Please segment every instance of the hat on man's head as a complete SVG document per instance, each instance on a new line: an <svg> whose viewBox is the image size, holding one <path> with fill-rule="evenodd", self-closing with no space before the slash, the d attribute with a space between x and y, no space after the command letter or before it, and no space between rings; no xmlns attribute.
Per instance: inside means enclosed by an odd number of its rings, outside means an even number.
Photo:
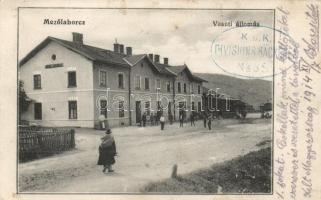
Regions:
<svg viewBox="0 0 321 200"><path fill-rule="evenodd" d="M108 134L110 134L112 132L111 129L107 129L105 133Z"/></svg>

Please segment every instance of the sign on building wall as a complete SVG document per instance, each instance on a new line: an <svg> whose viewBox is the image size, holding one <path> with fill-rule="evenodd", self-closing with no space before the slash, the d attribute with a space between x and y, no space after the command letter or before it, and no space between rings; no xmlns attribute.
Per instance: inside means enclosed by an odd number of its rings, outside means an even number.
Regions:
<svg viewBox="0 0 321 200"><path fill-rule="evenodd" d="M52 68L63 67L63 63L59 63L55 64L49 64L45 65L45 68L48 69Z"/></svg>

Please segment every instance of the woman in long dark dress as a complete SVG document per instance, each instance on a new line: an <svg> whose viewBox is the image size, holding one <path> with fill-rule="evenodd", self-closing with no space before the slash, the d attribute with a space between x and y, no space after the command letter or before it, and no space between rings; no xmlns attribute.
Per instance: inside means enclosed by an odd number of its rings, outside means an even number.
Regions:
<svg viewBox="0 0 321 200"><path fill-rule="evenodd" d="M107 168L108 170L108 172L113 172L112 166L115 162L115 160L114 158L116 154L116 148L115 141L110 129L108 129L105 136L101 138L101 142L102 141L99 147L99 154L98 165L103 165L103 172L105 172Z"/></svg>

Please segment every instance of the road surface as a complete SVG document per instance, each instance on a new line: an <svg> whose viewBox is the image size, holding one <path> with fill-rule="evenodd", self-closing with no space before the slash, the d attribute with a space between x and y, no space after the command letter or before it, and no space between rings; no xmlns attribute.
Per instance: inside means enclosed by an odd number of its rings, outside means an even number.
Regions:
<svg viewBox="0 0 321 200"><path fill-rule="evenodd" d="M102 172L102 166L96 165L98 157L98 149L100 137L104 135L104 132L86 128L76 129L76 150L70 151L47 158L19 164L19 192L108 192L119 193L128 192L132 193L139 192L142 187L150 182L169 178L174 164L178 164L178 174L184 174L196 170L208 167L215 163L225 161L258 149L264 147L256 145L263 141L271 140L271 120L258 119L250 123L245 123L239 124L237 121L226 123L221 120L214 123L211 131L204 129L202 121L198 121L195 127L191 127L190 124L185 124L184 128L180 128L177 123L165 126L165 131L161 131L159 127L132 127L116 128L112 130L116 141L118 155L114 166L115 172L104 174Z"/></svg>

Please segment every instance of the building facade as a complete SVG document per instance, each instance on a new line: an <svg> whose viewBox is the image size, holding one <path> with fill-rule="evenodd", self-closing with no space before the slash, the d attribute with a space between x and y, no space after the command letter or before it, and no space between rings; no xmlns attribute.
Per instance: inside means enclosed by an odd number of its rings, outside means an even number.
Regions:
<svg viewBox="0 0 321 200"><path fill-rule="evenodd" d="M82 34L73 32L73 41L68 41L52 37L48 37L37 46L20 61L19 72L19 79L24 82L24 90L32 101L27 112L22 114L21 119L44 126L65 126L94 127L98 125L103 116L108 119L110 127L140 124L144 112L148 117L164 115L167 120L172 116L176 120L181 113L187 118L193 112L201 112L202 106L202 84L204 80L192 74L187 65L177 66L170 66L168 58L164 58L164 62L160 63L160 55L147 54L133 55L131 47L125 47L121 44L115 43L113 51L84 44Z"/></svg>

